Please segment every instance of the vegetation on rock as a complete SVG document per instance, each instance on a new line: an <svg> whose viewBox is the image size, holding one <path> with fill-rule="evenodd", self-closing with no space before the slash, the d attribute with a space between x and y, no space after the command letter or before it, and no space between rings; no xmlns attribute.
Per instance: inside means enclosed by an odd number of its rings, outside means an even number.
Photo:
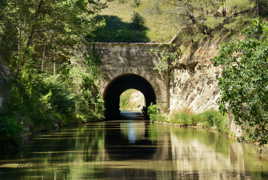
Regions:
<svg viewBox="0 0 268 180"><path fill-rule="evenodd" d="M238 40L224 44L221 49L218 56L214 59L215 65L223 67L222 75L219 79L219 87L221 91L220 110L224 112L229 112L233 114L235 122L242 127L244 133L243 139L255 142L260 145L267 144L268 140L268 23L260 20L255 20L251 26L244 31L245 36L242 40Z"/></svg>
<svg viewBox="0 0 268 180"><path fill-rule="evenodd" d="M225 133L229 133L228 126L228 120L226 116L219 112L214 110L208 110L202 113L194 113L189 109L186 108L179 111L175 111L168 114L161 113L157 105L150 105L148 109L148 113L151 121L153 122L157 121L160 122L164 122L177 124L183 126L197 126L205 128L215 129L220 132Z"/></svg>

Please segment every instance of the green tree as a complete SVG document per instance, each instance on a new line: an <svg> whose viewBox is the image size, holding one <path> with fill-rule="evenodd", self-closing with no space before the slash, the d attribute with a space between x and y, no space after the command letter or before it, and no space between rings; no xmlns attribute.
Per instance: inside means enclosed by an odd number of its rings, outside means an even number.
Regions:
<svg viewBox="0 0 268 180"><path fill-rule="evenodd" d="M106 4L99 3L99 1L76 0L72 1L68 0L61 0L57 1L49 0L20 0L11 0L2 2L0 14L1 20L0 18L2 33L0 34L1 40L0 51L4 60L10 65L12 70L19 72L23 66L32 61L37 65L44 67L45 62L54 64L56 62L62 63L68 61L73 54L73 48L78 44L84 41L84 37L92 31L96 26L96 22L94 20L94 15Z"/></svg>
<svg viewBox="0 0 268 180"><path fill-rule="evenodd" d="M218 55L214 60L216 66L221 65L223 68L222 75L219 79L219 86L221 95L220 104L220 109L224 112L230 112L234 115L234 119L237 124L240 125L245 133L245 139L258 143L260 145L267 144L268 140L268 23L262 23L257 19L250 27L245 30L245 37L243 40L233 41L222 46Z"/></svg>
<svg viewBox="0 0 268 180"><path fill-rule="evenodd" d="M97 65L94 57L87 58L89 61L84 62L85 67L83 71L77 64L76 58L86 58L80 48L88 42L84 38L97 27L99 22L95 17L98 12L107 5L98 0L4 0L0 2L0 55L1 63L5 63L9 68L12 74L10 82L11 84L10 97L7 103L8 110L0 119L0 133L9 136L15 135L14 130L21 129L20 126L32 129L42 126L55 126L55 124L63 124L70 120L75 120L79 118L83 120L87 120L92 116L98 115L100 102L96 86L96 81L95 70ZM76 72L78 77L74 77L73 72ZM94 55L90 51L89 54Z"/></svg>
<svg viewBox="0 0 268 180"><path fill-rule="evenodd" d="M245 15L249 14L255 10L256 4L249 0L234 0L230 1L224 0L202 0L198 1L194 0L169 0L175 8L172 14L174 15L176 22L180 28L184 29L188 29L188 31L195 33L200 33L204 35L211 35L213 32L225 29L227 29L227 25L234 23L241 27L241 22L245 22L249 19ZM231 28L235 30L237 28Z"/></svg>

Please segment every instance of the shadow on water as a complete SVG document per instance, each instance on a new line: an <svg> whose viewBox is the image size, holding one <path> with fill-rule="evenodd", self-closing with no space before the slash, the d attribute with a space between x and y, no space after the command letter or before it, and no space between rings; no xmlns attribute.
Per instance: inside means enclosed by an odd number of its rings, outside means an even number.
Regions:
<svg viewBox="0 0 268 180"><path fill-rule="evenodd" d="M96 20L97 21L103 20L105 22L104 25L98 28L90 34L87 37L88 41L93 42L148 42L151 40L147 37L146 33L148 29L147 27L142 24L140 24L137 28L133 23L123 22L118 16L99 15Z"/></svg>
<svg viewBox="0 0 268 180"><path fill-rule="evenodd" d="M141 112L134 112L124 111L122 112L121 110L120 115L122 120L144 120L145 118L144 114Z"/></svg>
<svg viewBox="0 0 268 180"><path fill-rule="evenodd" d="M148 121L138 120L133 121L127 119L94 123L90 123L86 126L78 128L69 128L56 132L41 135L34 138L32 143L25 146L25 150L18 155L11 157L6 157L0 154L0 179L9 180L27 180L31 179L58 180L78 180L89 179L94 180L99 179L108 180L128 179L132 180L141 179L171 180L175 179L190 180L264 180L268 179L268 158L259 159L255 151L253 146L237 143L218 134L208 132L203 130L176 128L170 126L151 124Z"/></svg>
<svg viewBox="0 0 268 180"><path fill-rule="evenodd" d="M156 143L149 138L149 134L148 130L149 122L140 121L136 120L135 121L131 120L125 120L120 123L110 122L106 122L106 128L109 129L106 133L105 140L105 148L108 154L110 159L115 160L131 160L152 159L156 151ZM137 113L129 113L132 115Z"/></svg>

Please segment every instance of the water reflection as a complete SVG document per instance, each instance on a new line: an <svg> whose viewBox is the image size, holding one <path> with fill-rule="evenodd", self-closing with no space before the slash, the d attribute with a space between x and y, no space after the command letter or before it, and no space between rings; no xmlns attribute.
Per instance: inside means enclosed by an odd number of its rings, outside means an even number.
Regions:
<svg viewBox="0 0 268 180"><path fill-rule="evenodd" d="M148 159L152 159L157 147L155 143L146 136L148 133L145 131L149 128L146 128L149 124L142 121L137 122L133 121L124 121L120 123L114 122L107 122L106 126L107 132L106 130L105 143L105 148L109 156L109 160L126 160L133 159L137 160Z"/></svg>
<svg viewBox="0 0 268 180"><path fill-rule="evenodd" d="M34 139L32 144L26 146L22 153L12 157L2 156L0 162L0 179L9 180L51 179L55 180L110 179L108 180L122 179L150 179L165 180L169 179L212 180L261 180L268 179L268 157L259 159L253 146L248 145L244 145L228 139L222 136L202 130L190 129L173 128L169 126L157 125L152 125L142 121L112 121L104 123L92 123L84 127L71 129L67 129L57 132L39 136Z"/></svg>

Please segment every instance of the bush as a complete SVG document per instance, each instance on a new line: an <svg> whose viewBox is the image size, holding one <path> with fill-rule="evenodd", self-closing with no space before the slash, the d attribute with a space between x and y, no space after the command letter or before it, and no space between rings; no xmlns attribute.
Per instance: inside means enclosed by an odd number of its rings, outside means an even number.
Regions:
<svg viewBox="0 0 268 180"><path fill-rule="evenodd" d="M267 59L268 59L268 22L263 22L259 19L252 21L252 25L245 29L244 39L230 42L223 45L220 50L218 56L213 59L215 66L219 66L222 67L222 73L218 80L218 85L220 89L220 94L221 96L219 100L220 110L224 112L228 112L233 114L235 123L243 129L245 138L260 145L268 144L268 123L267 119L268 109L268 65Z"/></svg>
<svg viewBox="0 0 268 180"><path fill-rule="evenodd" d="M206 123L208 127L212 127L216 128L220 131L223 132L227 131L228 125L227 117L224 116L224 115L217 111L213 110L209 110L197 115L201 120L201 122Z"/></svg>
<svg viewBox="0 0 268 180"><path fill-rule="evenodd" d="M150 105L148 108L148 112L149 118L152 122L157 121L167 121L167 116L164 114L160 113L160 111L159 107L155 104L154 105Z"/></svg>
<svg viewBox="0 0 268 180"><path fill-rule="evenodd" d="M5 104L7 111L2 114L0 118L0 134L4 136L16 136L25 130L29 130L32 132L52 129L53 128L62 126L68 124L80 123L81 121L86 122L92 120L101 119L103 116L103 103L101 98L99 97L97 88L95 84L95 79L91 72L84 72L77 73L75 78L71 73L64 74L52 75L41 73L31 72L34 70L32 69L25 68L11 83L10 95L6 105ZM70 69L77 68L75 67L71 67Z"/></svg>
<svg viewBox="0 0 268 180"><path fill-rule="evenodd" d="M185 112L176 112L169 115L169 121L172 122L179 123L185 125L192 125L192 117L189 113Z"/></svg>
<svg viewBox="0 0 268 180"><path fill-rule="evenodd" d="M184 108L184 109L170 113L168 119L171 123L172 122L178 123L184 125L196 125L197 123L196 118L194 118L194 115L190 109L186 108Z"/></svg>
<svg viewBox="0 0 268 180"><path fill-rule="evenodd" d="M227 132L228 134L228 120L226 116L219 112L214 110L209 110L202 113L200 113L196 114L191 111L191 109L185 108L179 111L171 112L168 116L164 114L161 114L157 105L152 105L148 107L148 112L150 116L150 120L155 121L164 121L173 123L177 123L184 126L193 126L200 125L204 127L210 128L214 128L221 132Z"/></svg>
<svg viewBox="0 0 268 180"><path fill-rule="evenodd" d="M21 132L22 131L22 127L21 124L19 124L16 117L15 116L11 116L5 115L6 116L1 116L0 121L0 136L9 137L14 137L18 136Z"/></svg>

